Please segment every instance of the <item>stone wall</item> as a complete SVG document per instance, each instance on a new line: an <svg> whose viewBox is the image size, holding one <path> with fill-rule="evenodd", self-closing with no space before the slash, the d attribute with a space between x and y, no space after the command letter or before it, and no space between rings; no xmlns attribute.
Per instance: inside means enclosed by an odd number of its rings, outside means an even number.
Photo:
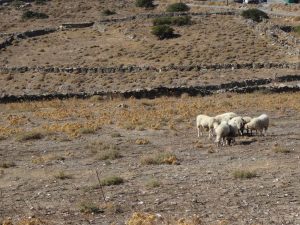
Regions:
<svg viewBox="0 0 300 225"><path fill-rule="evenodd" d="M296 70L300 68L300 63L279 63L264 62L260 63L248 63L218 64L211 64L189 65L188 66L170 65L161 67L149 66L144 66L130 65L126 66L104 67L67 67L45 66L38 66L30 67L26 66L20 67L0 67L0 72L5 73L20 73L29 72L52 73L71 73L80 74L93 73L97 74L108 73L132 73L149 71L154 72L180 71L201 71L223 69L275 69L294 69Z"/></svg>
<svg viewBox="0 0 300 225"><path fill-rule="evenodd" d="M300 84L294 85L286 85L282 84L275 86L271 86L272 81L277 81L281 82L288 81L291 79L296 80L300 80L300 75L295 75L291 76L286 76L280 77L273 79L269 78L263 79L256 79L246 80L239 82L234 82L226 83L218 85L198 86L193 86L189 87L183 86L165 87L161 86L156 88L150 89L140 89L121 91L107 91L84 93L83 92L77 93L48 93L40 95L4 95L0 96L0 103L16 102L23 101L52 100L50 99L64 99L76 97L77 98L87 98L95 95L102 96L108 98L119 98L117 97L128 98L133 97L138 99L143 98L148 98L152 99L157 97L166 96L180 96L185 93L189 94L191 96L203 96L210 95L214 93L234 92L237 93L250 93L255 91L274 92L278 93L281 92L296 92L300 91Z"/></svg>
<svg viewBox="0 0 300 225"><path fill-rule="evenodd" d="M45 28L41 29L29 30L21 33L3 34L1 35L9 36L1 43L0 44L0 49L7 48L5 47L11 46L14 40L30 38L39 36L46 35L50 33L56 32L59 29L57 28Z"/></svg>

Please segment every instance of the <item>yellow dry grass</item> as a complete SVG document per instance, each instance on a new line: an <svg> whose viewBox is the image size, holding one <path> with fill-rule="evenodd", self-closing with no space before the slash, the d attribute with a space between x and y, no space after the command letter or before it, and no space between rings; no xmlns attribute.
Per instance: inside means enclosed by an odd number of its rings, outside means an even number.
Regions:
<svg viewBox="0 0 300 225"><path fill-rule="evenodd" d="M89 100L83 100L73 99L62 101L55 100L51 101L32 102L24 103L15 103L3 105L0 112L3 116L0 119L0 136L11 136L25 131L36 130L47 133L51 132L64 133L72 137L77 137L81 135L82 128L91 129L95 132L103 126L113 125L125 129L135 129L140 130L142 126L145 129L169 129L176 130L182 126L189 127L193 127L195 118L197 114L215 115L224 112L233 111L254 116L261 112L273 112L278 115L283 115L288 111L300 112L300 93L268 94L256 93L250 94L221 94L205 97L186 97L182 98L166 97L150 100L126 99L128 100L117 99L104 101L92 104ZM12 115L12 110L16 118L24 118L31 121L31 124L16 122L16 125L12 125L8 115ZM129 108L120 108L116 106L125 103ZM68 108L68 114L64 109ZM47 113L47 117L43 116Z"/></svg>

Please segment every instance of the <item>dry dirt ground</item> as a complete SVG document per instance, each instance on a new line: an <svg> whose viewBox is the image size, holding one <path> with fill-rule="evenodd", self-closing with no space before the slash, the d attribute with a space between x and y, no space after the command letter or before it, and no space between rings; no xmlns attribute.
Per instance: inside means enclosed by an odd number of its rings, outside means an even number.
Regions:
<svg viewBox="0 0 300 225"><path fill-rule="evenodd" d="M122 224L135 212L146 212L161 215L165 218L188 218L196 214L207 224L256 224L285 224L296 225L300 223L300 194L299 190L300 158L300 97L299 93L289 94L226 94L202 97L161 98L153 100L117 99L109 101L99 101L96 97L89 100L78 100L74 99L63 101L55 100L48 102L14 103L0 106L0 194L0 218L11 217L15 221L28 216L34 216L49 224L118 224ZM264 112L270 115L270 127L267 136L250 136L238 137L235 145L218 148L205 136L197 138L195 124L195 116L200 113L212 115L225 111L234 111L242 115L258 115ZM124 178L124 184L102 187L107 201L103 200L95 172L97 169L101 181L112 175ZM243 170L255 175L250 179L234 178L234 172ZM93 214L80 212L89 209L98 209L102 212ZM164 158L161 164L154 165L157 154Z"/></svg>
<svg viewBox="0 0 300 225"><path fill-rule="evenodd" d="M147 212L156 217L169 219L171 225L197 225L201 223L175 223L176 219L197 216L202 219L204 224L241 225L300 224L300 93L273 94L257 93L240 95L227 93L204 97L158 98L153 100L120 99L104 100L96 96L85 100L76 99L4 104L0 104L0 222L10 216L14 224L31 224L25 218L36 216L38 224L124 224L134 212ZM125 64L164 66L172 63L182 65L210 63L277 62L298 62L299 58L292 56L246 26L239 16L193 17L194 24L184 27L175 27L178 38L160 41L150 34L151 20L144 20L95 26L91 28L63 30L48 35L17 41L0 52L0 66L32 66L36 65L71 66L111 66ZM299 70L275 69L229 70L153 73L147 72L118 74L60 74L24 73L0 74L0 95L40 94L62 92L86 92L156 87L160 86L217 84L253 78L271 78L284 75L298 75ZM116 17L150 12L134 7L134 0L124 1L92 0L87 1L53 0L44 5L32 4L30 9L49 14L49 19L21 21L22 10L12 6L0 7L0 33L22 32L29 29L57 26L65 22L97 21L106 17L100 13L107 8L116 10ZM218 148L205 136L197 138L194 118L200 113L214 115L227 111L234 111L242 115L256 116L264 112L270 114L271 122L268 136L239 136L235 145ZM97 169L101 183L108 177L115 176L123 179L123 184L100 187L96 174ZM284 18L271 18L276 25L297 25L300 21ZM151 12L163 12L167 4L173 0L164 1ZM196 7L191 11L212 11L204 7ZM249 179L240 178L242 170L248 174Z"/></svg>

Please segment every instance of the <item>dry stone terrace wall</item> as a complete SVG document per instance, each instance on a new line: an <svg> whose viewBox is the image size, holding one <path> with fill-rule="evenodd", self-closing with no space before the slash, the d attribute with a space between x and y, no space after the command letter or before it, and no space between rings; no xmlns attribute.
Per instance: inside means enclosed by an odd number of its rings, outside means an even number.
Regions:
<svg viewBox="0 0 300 225"><path fill-rule="evenodd" d="M178 71L203 71L207 70L228 69L276 69L293 69L297 70L300 69L300 63L281 63L264 62L260 63L224 64L210 64L179 66L181 65L170 65L161 67L147 66L139 66L135 65L108 67L66 67L46 66L26 67L28 66L20 67L0 67L0 72L5 73L20 73L29 72L52 73L73 73L77 74L96 73L100 74L105 73L115 73L119 72L124 73L131 73L149 71L157 72Z"/></svg>
<svg viewBox="0 0 300 225"><path fill-rule="evenodd" d="M117 98L121 97L124 98L128 98L133 97L138 99L143 98L148 98L152 99L157 97L166 96L180 96L185 93L189 94L191 96L203 96L210 95L214 93L232 92L239 93L250 93L256 91L263 91L272 93L287 92L296 92L300 91L300 84L294 85L285 85L283 84L275 86L270 85L273 81L280 82L285 82L293 80L300 80L300 75L291 75L274 78L246 80L239 82L234 82L226 83L218 85L196 86L187 87L185 86L181 86L165 87L161 86L156 88L148 89L140 89L121 91L97 91L86 93L88 92L72 93L48 93L40 95L4 95L0 96L0 103L4 103L24 101L30 101L49 100L53 99L82 98L88 98L95 95L101 96L106 99Z"/></svg>

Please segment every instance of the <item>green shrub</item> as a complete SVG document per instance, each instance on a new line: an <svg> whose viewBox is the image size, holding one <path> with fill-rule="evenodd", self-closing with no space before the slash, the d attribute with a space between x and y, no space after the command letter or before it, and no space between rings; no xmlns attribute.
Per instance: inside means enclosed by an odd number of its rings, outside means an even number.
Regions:
<svg viewBox="0 0 300 225"><path fill-rule="evenodd" d="M174 29L167 25L160 25L152 27L152 31L151 33L158 37L160 40L164 39L168 39L174 37Z"/></svg>
<svg viewBox="0 0 300 225"><path fill-rule="evenodd" d="M116 14L116 12L114 11L108 10L110 9L107 9L103 10L102 14L105 16L107 16Z"/></svg>
<svg viewBox="0 0 300 225"><path fill-rule="evenodd" d="M153 4L153 0L136 0L135 5L138 7L148 8L152 8L154 6Z"/></svg>
<svg viewBox="0 0 300 225"><path fill-rule="evenodd" d="M258 9L247 9L249 10L245 10L242 12L242 16L246 19L250 19L257 22L261 22L263 19L267 19L269 18L267 14L264 12Z"/></svg>
<svg viewBox="0 0 300 225"><path fill-rule="evenodd" d="M188 6L184 3L176 3L169 5L166 10L168 12L177 12L188 11L190 10L189 6Z"/></svg>
<svg viewBox="0 0 300 225"><path fill-rule="evenodd" d="M22 18L23 19L25 20L30 19L44 19L48 18L48 15L44 13L42 13L31 11L27 11L23 13Z"/></svg>
<svg viewBox="0 0 300 225"><path fill-rule="evenodd" d="M191 17L187 16L184 16L180 17L165 17L157 18L153 19L153 24L154 26L163 25L172 25L181 26L191 24Z"/></svg>

